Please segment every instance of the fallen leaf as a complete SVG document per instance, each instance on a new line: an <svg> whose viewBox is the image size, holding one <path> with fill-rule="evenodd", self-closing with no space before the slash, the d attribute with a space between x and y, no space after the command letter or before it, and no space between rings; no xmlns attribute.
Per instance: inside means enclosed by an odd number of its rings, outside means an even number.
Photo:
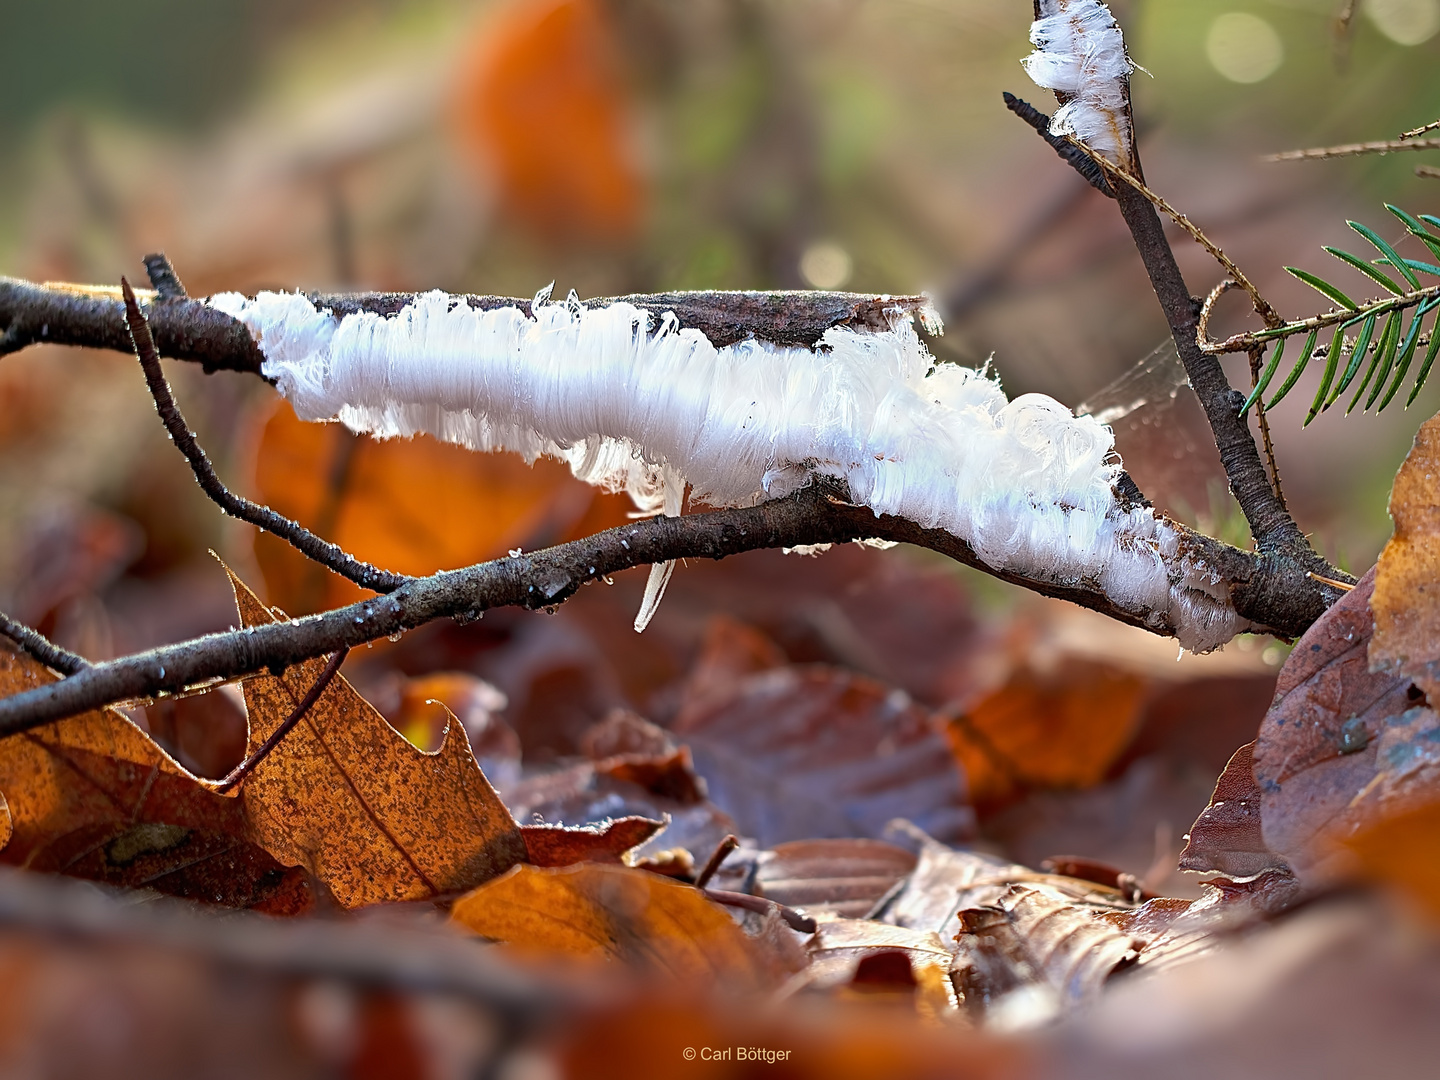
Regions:
<svg viewBox="0 0 1440 1080"><path fill-rule="evenodd" d="M1255 745L1252 741L1236 751L1220 776L1209 804L1195 821L1179 860L1179 868L1184 871L1221 873L1235 877L1247 877L1268 868L1286 865L1282 858L1269 850L1263 835L1261 812L1263 794L1254 776L1252 758Z"/></svg>
<svg viewBox="0 0 1440 1080"><path fill-rule="evenodd" d="M1410 678L1433 700L1440 700L1440 415L1420 426L1411 449L1395 478L1388 506L1395 532L1382 551L1376 567L1371 609L1376 624L1369 648L1369 659L1373 669Z"/></svg>
<svg viewBox="0 0 1440 1080"><path fill-rule="evenodd" d="M638 754L623 754L597 761L594 766L597 773L616 780L635 784L650 793L673 801L684 806L698 805L706 800L706 788L703 780L695 773L690 749L683 746L661 756Z"/></svg>
<svg viewBox="0 0 1440 1080"><path fill-rule="evenodd" d="M911 930L864 919L840 919L823 921L809 944L811 963L792 983L793 988L835 989L867 982L878 983L892 990L903 987L913 999L920 1014L935 1019L956 1012L959 1003L950 976L951 952L934 931ZM903 958L910 980L908 989L893 971L887 979L872 964L894 957ZM861 973L868 960L871 964L867 973Z"/></svg>
<svg viewBox="0 0 1440 1080"><path fill-rule="evenodd" d="M259 907L279 913L298 913L314 903L305 882L251 841L241 801L218 794L176 762L137 727L114 709L90 712L0 740L0 789L6 801L9 833L0 861L33 869L64 873L125 887L144 888L232 907ZM54 675L35 661L0 642L0 697L56 681Z"/></svg>
<svg viewBox="0 0 1440 1080"><path fill-rule="evenodd" d="M1337 842L1367 823L1427 800L1440 776L1440 718L1416 702L1423 697L1408 678L1370 671L1367 650L1373 627L1369 607L1376 572L1372 570L1302 636L1280 672L1276 700L1262 724L1254 749L1253 774L1262 793L1260 812L1265 846L1285 859L1306 881L1323 881L1342 870Z"/></svg>
<svg viewBox="0 0 1440 1080"><path fill-rule="evenodd" d="M553 241L627 237L639 223L644 193L629 140L630 109L607 9L593 0L529 0L508 4L483 24L472 48L457 100L456 118L462 139L495 171L508 210L532 230Z"/></svg>
<svg viewBox="0 0 1440 1080"><path fill-rule="evenodd" d="M692 985L717 982L756 989L773 981L753 943L724 909L704 898L698 890L640 870L592 863L556 869L521 866L457 899L452 908L451 920L482 936L507 943L528 952L605 959Z"/></svg>
<svg viewBox="0 0 1440 1080"><path fill-rule="evenodd" d="M1055 1008L1095 996L1108 978L1125 962L1133 961L1137 952L1133 938L1101 919L1093 907L1077 904L1044 888L1014 884L992 905L963 910L952 974L968 1010L980 1014L1004 1007L1004 998L1018 992L1052 999Z"/></svg>
<svg viewBox="0 0 1440 1080"><path fill-rule="evenodd" d="M1398 813L1384 816L1344 842L1355 857L1361 877L1395 887L1433 919L1440 919L1440 801L1431 801Z"/></svg>
<svg viewBox="0 0 1440 1080"><path fill-rule="evenodd" d="M915 704L904 692L842 670L815 666L774 669L738 680L730 697L687 712L674 730L693 750L697 770L706 780L713 800L732 810L743 832L765 846L796 839L879 835L893 817L907 817L937 837L968 835L973 822L964 797L964 781L927 711Z"/></svg>
<svg viewBox="0 0 1440 1080"><path fill-rule="evenodd" d="M462 727L453 723L435 754L418 751L338 675L295 728L244 782L241 793L253 836L278 859L305 867L327 884L342 907L421 898L462 891L506 871L525 857L525 847L517 826L475 761ZM292 713L325 668L325 659L314 659L276 676L259 675L243 683L250 720L250 754ZM232 572L231 576L242 624L247 627L279 620Z"/></svg>
<svg viewBox="0 0 1440 1080"><path fill-rule="evenodd" d="M1071 658L1044 676L1028 669L1016 673L1007 685L951 718L947 729L953 748L969 780L972 800L979 806L999 804L1028 788L1087 788L1099 782L1129 744L1141 721L1146 682L1136 675L1096 663Z"/></svg>
<svg viewBox="0 0 1440 1080"><path fill-rule="evenodd" d="M923 834L918 838L920 848L916 865L903 886L878 917L896 926L936 931L944 941L953 941L960 928L959 911L994 903L1019 876L1029 873L1027 868L983 852L954 850Z"/></svg>
<svg viewBox="0 0 1440 1080"><path fill-rule="evenodd" d="M579 741L579 747L584 756L596 762L621 755L641 755L657 758L671 753L677 748L666 731L631 710L615 709L583 733Z"/></svg>
<svg viewBox="0 0 1440 1080"><path fill-rule="evenodd" d="M254 467L257 498L277 511L299 521L360 559L397 573L420 575L500 557L516 547L531 550L587 535L626 522L631 505L625 496L606 494L575 479L563 464L543 459L530 466L514 454L481 454L425 436L381 441L352 434L340 425L303 423L283 401L260 415ZM254 549L270 595L285 610L301 614L350 603L364 595L359 587L315 564L269 533L257 533Z"/></svg>
<svg viewBox="0 0 1440 1080"><path fill-rule="evenodd" d="M754 893L813 915L823 911L847 918L862 918L915 868L918 859L911 852L879 840L857 838L804 840L781 843L760 857L755 882Z"/></svg>
<svg viewBox="0 0 1440 1080"><path fill-rule="evenodd" d="M623 854L644 843L665 827L665 822L634 816L615 819L594 826L522 825L520 829L526 848L526 863L541 867L560 867L588 861L621 864Z"/></svg>

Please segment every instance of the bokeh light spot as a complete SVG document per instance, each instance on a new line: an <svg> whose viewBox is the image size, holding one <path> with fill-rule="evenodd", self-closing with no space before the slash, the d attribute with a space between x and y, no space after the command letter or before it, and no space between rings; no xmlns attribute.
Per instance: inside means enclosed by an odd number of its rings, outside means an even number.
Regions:
<svg viewBox="0 0 1440 1080"><path fill-rule="evenodd" d="M1225 78L1236 83L1251 84L1263 81L1279 68L1284 58L1284 46L1278 34L1268 21L1251 13L1231 12L1219 16L1212 23L1206 39L1206 55L1213 67Z"/></svg>
<svg viewBox="0 0 1440 1080"><path fill-rule="evenodd" d="M802 277L813 288L827 290L840 288L849 281L853 267L851 256L844 248L834 242L822 241L810 245L802 254L799 266Z"/></svg>
<svg viewBox="0 0 1440 1080"><path fill-rule="evenodd" d="M1440 0L1366 0L1362 8L1382 34L1399 44L1409 46L1417 45L1431 39L1440 29Z"/></svg>

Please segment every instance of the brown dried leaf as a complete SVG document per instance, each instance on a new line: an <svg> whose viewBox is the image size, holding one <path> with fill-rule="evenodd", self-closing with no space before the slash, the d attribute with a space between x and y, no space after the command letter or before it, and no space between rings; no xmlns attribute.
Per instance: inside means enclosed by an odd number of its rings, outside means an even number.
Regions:
<svg viewBox="0 0 1440 1080"><path fill-rule="evenodd" d="M326 883L345 908L387 901L420 899L470 888L505 871L525 858L525 844L515 823L476 763L462 727L452 723L438 751L431 755L417 750L338 675L303 719L243 784L242 797L254 837L279 859L304 866ZM257 676L243 684L250 718L249 748L252 753L295 708L322 672L326 661L316 658L277 676ZM232 572L232 581L243 626L279 621Z"/></svg>
<svg viewBox="0 0 1440 1080"><path fill-rule="evenodd" d="M620 864L624 853L644 843L664 828L666 822L635 816L628 816L592 826L534 825L519 826L526 846L526 863L541 867L560 867L586 861Z"/></svg>
<svg viewBox="0 0 1440 1080"><path fill-rule="evenodd" d="M1433 919L1440 919L1440 801L1432 801L1400 813L1386 816L1347 841L1346 845L1356 857L1362 877L1395 886Z"/></svg>
<svg viewBox="0 0 1440 1080"><path fill-rule="evenodd" d="M1036 989L1054 996L1055 1002L1071 1004L1095 995L1118 966L1134 959L1136 950L1132 937L1099 918L1094 908L1077 904L1044 888L1017 884L1010 887L994 905L961 911L961 930L952 973L970 1011L983 1012L994 1008L1006 995L1021 989Z"/></svg>
<svg viewBox="0 0 1440 1080"><path fill-rule="evenodd" d="M1440 415L1422 425L1392 487L1388 510L1396 526L1377 563L1371 608L1376 623L1369 649L1369 660L1374 669L1411 678L1433 700L1440 699Z"/></svg>
<svg viewBox="0 0 1440 1080"><path fill-rule="evenodd" d="M1255 745L1252 741L1236 751L1220 776L1209 804L1192 826L1187 843L1180 856L1179 867L1183 871L1221 873L1236 877L1250 876L1265 869L1285 865L1283 859L1269 850L1264 840L1261 818L1262 792L1253 775L1252 756Z"/></svg>
<svg viewBox="0 0 1440 1080"><path fill-rule="evenodd" d="M949 975L952 956L936 932L907 929L863 919L842 919L822 922L809 945L811 964L797 980L796 987L835 988L864 981L863 964L885 958L904 957L910 978L906 993L914 998L915 1006L921 1015L933 1018L955 1013L959 1003ZM871 968L869 975L872 980L881 973ZM897 981L893 977L887 981L893 990Z"/></svg>
<svg viewBox="0 0 1440 1080"><path fill-rule="evenodd" d="M1373 626L1368 605L1376 576L1373 569L1303 636L1280 672L1276 702L1263 722L1254 752L1254 776L1263 794L1261 813L1264 844L1309 880L1323 879L1340 868L1332 862L1336 841L1378 818L1428 800L1440 775L1440 717L1417 703L1409 678L1371 672L1366 654Z"/></svg>
<svg viewBox="0 0 1440 1080"><path fill-rule="evenodd" d="M704 898L698 890L640 870L590 863L555 869L523 866L470 892L453 904L451 920L482 936L514 945L525 951L609 960L690 984L721 982L755 989L774 981L763 956L725 910Z"/></svg>
<svg viewBox="0 0 1440 1080"><path fill-rule="evenodd" d="M212 903L293 913L310 908L313 901L306 884L250 840L242 802L218 794L172 759L142 731L115 710L90 712L0 741L0 789L7 803L8 837L0 861L135 888L142 887ZM4 644L0 646L0 696L54 682L55 676L35 661Z"/></svg>
<svg viewBox="0 0 1440 1080"><path fill-rule="evenodd" d="M843 836L878 836L893 817L906 816L936 836L953 837L968 834L973 822L964 798L964 782L930 715L901 691L846 671L816 666L779 668L739 679L730 697L688 712L676 726L676 733L692 747L698 772L706 779L713 800L732 810L744 833L766 847L790 839Z"/></svg>
<svg viewBox="0 0 1440 1080"><path fill-rule="evenodd" d="M1087 788L1099 782L1129 744L1141 721L1146 681L1136 675L1101 664L1072 658L1047 675L1023 669L1005 686L949 721L948 730L953 748L969 780L972 800L979 806L999 804L1028 788Z"/></svg>
<svg viewBox="0 0 1440 1080"><path fill-rule="evenodd" d="M916 867L916 856L905 850L882 841L858 838L805 840L782 843L760 857L754 892L789 907L801 908L811 915L824 910L846 918L861 918Z"/></svg>

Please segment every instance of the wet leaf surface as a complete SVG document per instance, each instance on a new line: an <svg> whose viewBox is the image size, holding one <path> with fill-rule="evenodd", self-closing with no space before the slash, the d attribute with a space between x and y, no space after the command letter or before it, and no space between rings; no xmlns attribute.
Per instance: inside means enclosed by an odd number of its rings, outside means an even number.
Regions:
<svg viewBox="0 0 1440 1080"><path fill-rule="evenodd" d="M1210 803L1193 825L1179 862L1181 870L1200 872L1217 872L1236 877L1250 876L1268 868L1284 864L1284 860L1269 850L1264 837L1261 819L1263 794L1254 776L1252 757L1255 743L1249 743L1237 750L1220 776Z"/></svg>
<svg viewBox="0 0 1440 1080"><path fill-rule="evenodd" d="M755 893L814 915L823 910L845 918L861 918L910 875L918 862L911 852L882 841L861 839L799 840L780 844L764 854L758 864L754 887Z"/></svg>

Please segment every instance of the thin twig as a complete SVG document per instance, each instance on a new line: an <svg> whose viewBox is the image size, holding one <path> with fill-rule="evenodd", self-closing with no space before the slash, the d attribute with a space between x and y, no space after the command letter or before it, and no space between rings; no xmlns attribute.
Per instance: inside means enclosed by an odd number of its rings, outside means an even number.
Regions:
<svg viewBox="0 0 1440 1080"><path fill-rule="evenodd" d="M559 546L419 578L391 594L304 618L202 637L99 664L58 682L0 699L0 738L109 704L181 691L205 682L279 670L334 651L391 636L446 617L469 621L496 607L550 608L564 602L583 585L632 567L685 558L719 558L754 550L874 538L916 544L1033 591L1089 607L1117 620L1160 633L1175 633L1169 612L1120 605L1091 579L1062 584L990 567L962 538L835 500L834 488L818 483L790 497L743 508L638 521ZM1227 590L1237 613L1258 628L1294 638L1305 631L1339 595L1304 576L1311 569L1342 581L1347 575L1319 561L1302 562L1281 552L1249 553L1204 536L1166 519L1166 526L1180 535L1177 557L1196 560ZM1262 488L1269 490L1257 454L1254 465ZM1227 417L1238 424L1237 407Z"/></svg>
<svg viewBox="0 0 1440 1080"><path fill-rule="evenodd" d="M122 277L122 293L134 348L159 415L173 441L188 461L200 487L224 512L272 533L285 540L307 557L365 588L381 593L391 593L411 579L357 560L337 546L324 540L297 523L267 507L231 493L221 481L178 410L160 364L160 359L146 319L127 280Z"/></svg>
<svg viewBox="0 0 1440 1080"><path fill-rule="evenodd" d="M1326 147L1299 149L1263 155L1261 160L1267 162L1278 162L1312 160L1323 160L1372 154L1386 154L1391 152L1424 150L1440 148L1440 138L1428 139L1409 139L1403 138L1397 139L1344 144Z"/></svg>
<svg viewBox="0 0 1440 1080"><path fill-rule="evenodd" d="M703 889L713 877L730 853L734 851L739 845L739 838L732 834L727 834L717 846L695 880L695 887Z"/></svg>
<svg viewBox="0 0 1440 1080"><path fill-rule="evenodd" d="M1440 128L1440 119L1437 119L1421 126L1403 132L1399 137L1402 140L1407 140L1420 136L1426 132Z"/></svg>
<svg viewBox="0 0 1440 1080"><path fill-rule="evenodd" d="M87 660L51 642L35 630L0 611L0 632L32 657L53 670L65 675L72 675L91 666Z"/></svg>
<svg viewBox="0 0 1440 1080"><path fill-rule="evenodd" d="M1368 316L1385 314L1393 310L1403 310L1422 302L1440 296L1440 284L1398 295L1367 301L1355 309L1340 309L1299 321L1287 323L1269 330L1243 333L1215 342L1201 337L1199 344L1203 352L1213 355L1246 351L1280 337L1290 337L1342 323L1358 322ZM1323 351L1314 355L1324 356Z"/></svg>
<svg viewBox="0 0 1440 1080"><path fill-rule="evenodd" d="M1115 197L1113 188L1105 174L1077 144L1067 137L1052 134L1049 128L1051 117L1042 112L1029 103L1008 92L1003 92L1003 98L1007 108L1036 131L1052 148L1064 160L1094 188L1111 199Z"/></svg>
<svg viewBox="0 0 1440 1080"><path fill-rule="evenodd" d="M1210 254L1249 297L1255 310L1270 329L1284 325L1284 320L1233 261L1189 219L1141 181L1090 148L1080 141L1072 139L1073 143L1110 175L1116 176L1139 193L1178 224L1190 237Z"/></svg>
<svg viewBox="0 0 1440 1080"><path fill-rule="evenodd" d="M167 302L188 299L188 293L165 254L162 252L145 255L142 260L151 284L155 290L160 301Z"/></svg>
<svg viewBox="0 0 1440 1080"><path fill-rule="evenodd" d="M1267 411L1262 399L1257 397L1254 406L1262 439L1262 444L1272 484L1277 498L1282 508L1288 509L1283 493L1278 466L1276 462ZM1258 384L1264 353L1263 347L1257 347L1249 350L1249 355L1252 392Z"/></svg>
<svg viewBox="0 0 1440 1080"><path fill-rule="evenodd" d="M715 903L751 911L762 915L774 909L792 929L805 934L814 934L818 927L815 920L787 906L770 899L731 891L700 888L701 894Z"/></svg>
<svg viewBox="0 0 1440 1080"><path fill-rule="evenodd" d="M237 786L258 767L309 711L334 679L350 650L345 647L334 654L305 696L292 712L255 751L239 764L217 784L216 791L226 793Z"/></svg>

